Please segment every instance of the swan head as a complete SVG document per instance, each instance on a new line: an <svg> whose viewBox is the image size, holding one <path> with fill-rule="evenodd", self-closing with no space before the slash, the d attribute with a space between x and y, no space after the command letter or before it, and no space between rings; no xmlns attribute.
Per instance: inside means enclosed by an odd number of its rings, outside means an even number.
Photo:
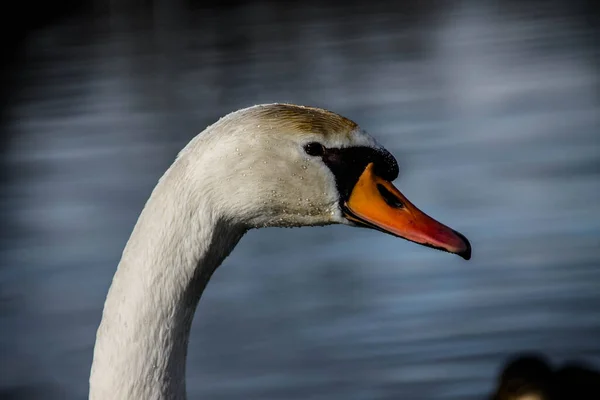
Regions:
<svg viewBox="0 0 600 400"><path fill-rule="evenodd" d="M471 246L464 236L428 216L411 203L391 182L397 178L399 170L396 159L372 137L354 122L335 113L319 108L277 103L254 106L229 113L193 139L177 158L184 161L190 175L203 178L193 191L204 198L209 197L220 217L242 225L246 228L314 226L334 224L343 224L374 229L426 246L456 254L468 260L471 255Z"/></svg>

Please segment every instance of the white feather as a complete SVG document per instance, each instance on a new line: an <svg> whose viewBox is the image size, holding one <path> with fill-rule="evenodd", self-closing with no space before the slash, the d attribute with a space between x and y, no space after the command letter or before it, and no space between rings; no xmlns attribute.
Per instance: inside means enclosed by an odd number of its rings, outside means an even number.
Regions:
<svg viewBox="0 0 600 400"><path fill-rule="evenodd" d="M231 251L247 230L267 226L303 226L347 223L339 209L337 192L333 175L318 157L307 156L302 146L311 141L318 141L329 147L342 147L356 145L379 146L372 138L358 128L348 132L333 133L325 136L315 132L287 132L287 124L262 125L256 110L270 105L261 105L235 112L221 119L196 137L182 150L173 164L160 179L144 208L124 250L105 303L101 324L98 330L90 379L90 399L95 400L168 400L185 400L185 366L190 327L199 298L212 273Z"/></svg>

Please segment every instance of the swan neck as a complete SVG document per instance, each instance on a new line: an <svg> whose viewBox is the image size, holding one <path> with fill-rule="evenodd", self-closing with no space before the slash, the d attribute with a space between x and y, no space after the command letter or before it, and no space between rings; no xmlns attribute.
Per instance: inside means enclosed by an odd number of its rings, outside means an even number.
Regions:
<svg viewBox="0 0 600 400"><path fill-rule="evenodd" d="M212 274L241 238L245 230L231 225L212 214L210 205L202 201L189 203L189 194L164 176L155 189L142 213L126 246L114 277L105 303L102 320L98 330L90 379L90 399L97 400L141 399L174 400L185 399L185 367L191 324L199 300Z"/></svg>

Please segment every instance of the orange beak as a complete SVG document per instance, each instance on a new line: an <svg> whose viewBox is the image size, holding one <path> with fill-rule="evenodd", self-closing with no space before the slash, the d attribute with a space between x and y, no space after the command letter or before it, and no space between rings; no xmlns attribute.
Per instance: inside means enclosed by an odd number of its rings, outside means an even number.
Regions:
<svg viewBox="0 0 600 400"><path fill-rule="evenodd" d="M468 261L471 256L471 246L466 237L428 216L411 203L404 195L389 182L375 175L373 171L374 164L370 163L360 177L345 205L346 217L353 222L394 235L425 246L456 254Z"/></svg>

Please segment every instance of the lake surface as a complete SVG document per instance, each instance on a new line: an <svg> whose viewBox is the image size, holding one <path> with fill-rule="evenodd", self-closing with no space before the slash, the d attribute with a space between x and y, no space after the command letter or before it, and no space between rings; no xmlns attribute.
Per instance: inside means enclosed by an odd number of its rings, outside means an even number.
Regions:
<svg viewBox="0 0 600 400"><path fill-rule="evenodd" d="M325 107L352 118L397 156L402 172L395 184L422 210L468 236L474 248L471 262L372 231L339 226L251 231L212 278L200 302L192 330L187 372L189 399L482 399L492 388L507 357L523 351L541 351L556 362L575 358L600 368L600 110L599 51L589 21L567 6L473 1L406 7L351 3L340 9L306 2L302 5L266 3L208 10L173 5L125 17L116 12L104 16L67 18L31 34L10 77L14 88L4 112L2 154L0 264L0 394L7 398L85 399L94 342L104 300L123 247L152 188L178 152L194 136L227 112L261 102L289 102Z"/></svg>

